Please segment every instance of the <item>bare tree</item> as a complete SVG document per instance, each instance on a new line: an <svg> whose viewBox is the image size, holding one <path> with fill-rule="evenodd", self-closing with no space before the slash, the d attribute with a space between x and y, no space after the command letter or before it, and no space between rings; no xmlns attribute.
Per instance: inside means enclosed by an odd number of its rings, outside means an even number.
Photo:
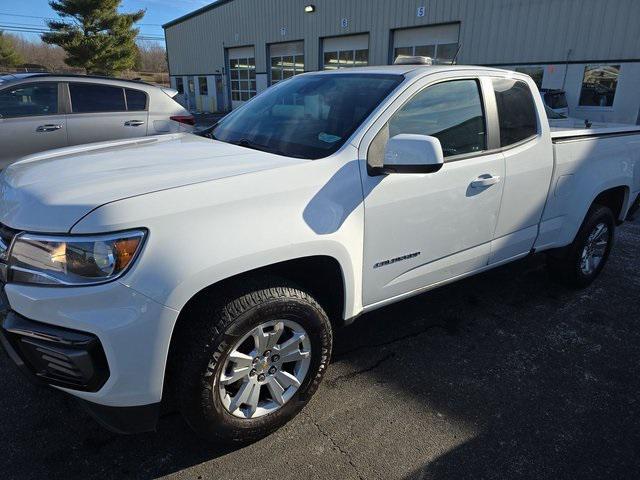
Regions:
<svg viewBox="0 0 640 480"><path fill-rule="evenodd" d="M139 71L150 72L163 73L168 71L166 53L165 48L156 42L150 41L139 41L137 44L139 55L138 61L136 66Z"/></svg>

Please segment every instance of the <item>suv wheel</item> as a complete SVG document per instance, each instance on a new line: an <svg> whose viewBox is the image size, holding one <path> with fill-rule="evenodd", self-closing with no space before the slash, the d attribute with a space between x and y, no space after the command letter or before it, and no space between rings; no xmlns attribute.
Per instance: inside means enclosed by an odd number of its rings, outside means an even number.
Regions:
<svg viewBox="0 0 640 480"><path fill-rule="evenodd" d="M583 288L591 284L601 272L607 261L613 245L615 236L615 222L614 215L608 207L595 204L588 213L573 243L563 250L562 255L552 251L547 257L547 262L551 273L562 282L572 287Z"/></svg>
<svg viewBox="0 0 640 480"><path fill-rule="evenodd" d="M195 310L192 318L182 320L190 324L183 326L183 335L178 339L176 375L178 407L189 425L199 434L209 440L242 443L255 441L271 433L294 417L310 399L317 388L329 364L332 345L332 330L328 317L320 305L308 294L285 281L271 278L267 281L229 293L216 309L205 305Z"/></svg>

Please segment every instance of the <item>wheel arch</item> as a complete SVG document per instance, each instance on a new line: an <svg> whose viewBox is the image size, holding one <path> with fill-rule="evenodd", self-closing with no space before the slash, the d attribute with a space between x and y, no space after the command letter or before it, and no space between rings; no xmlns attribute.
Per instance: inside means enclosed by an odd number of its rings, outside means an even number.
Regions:
<svg viewBox="0 0 640 480"><path fill-rule="evenodd" d="M630 193L630 188L625 185L614 186L599 193L593 200L589 207L589 209L597 204L610 208L618 224L622 223L626 215L626 211L628 208ZM587 214L585 213L585 218Z"/></svg>
<svg viewBox="0 0 640 480"><path fill-rule="evenodd" d="M340 263L336 258L326 255L315 255L291 259L253 269L225 278L203 288L194 294L182 308L174 325L167 353L167 361L165 365L163 393L163 401L165 408L172 409L175 398L174 383L172 379L175 373L172 360L182 334L188 328L190 315L202 307L202 302L207 302L225 289L242 283L250 278L263 277L278 277L293 283L306 291L314 297L326 311L333 325L344 325L347 306L347 292L346 287L348 279Z"/></svg>

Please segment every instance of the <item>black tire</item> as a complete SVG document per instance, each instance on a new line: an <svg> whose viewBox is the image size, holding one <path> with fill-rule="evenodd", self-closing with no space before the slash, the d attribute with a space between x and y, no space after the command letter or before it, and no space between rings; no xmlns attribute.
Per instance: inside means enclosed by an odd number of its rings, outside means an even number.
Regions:
<svg viewBox="0 0 640 480"><path fill-rule="evenodd" d="M178 408L190 427L207 441L241 444L250 443L269 435L296 416L308 402L317 389L329 364L332 348L332 328L326 313L316 300L307 293L288 282L279 278L269 277L250 282L242 287L222 292L222 297L211 304L205 301L193 308L188 318L182 319L183 323L174 353L173 370L175 393ZM225 408L218 392L219 376L228 355L239 340L257 326L267 321L283 318L293 320L305 329L311 342L311 363L305 378L291 399L276 411L257 418L248 419L235 417Z"/></svg>
<svg viewBox="0 0 640 480"><path fill-rule="evenodd" d="M561 250L549 252L547 256L547 263L550 274L556 279L569 287L578 288L584 288L590 285L598 276L606 264L615 240L615 229L616 225L614 216L609 207L595 204L590 209L573 243ZM589 273L585 273L582 268L582 254L589 241L590 236L600 224L606 225L608 229L607 237L608 241L601 262Z"/></svg>

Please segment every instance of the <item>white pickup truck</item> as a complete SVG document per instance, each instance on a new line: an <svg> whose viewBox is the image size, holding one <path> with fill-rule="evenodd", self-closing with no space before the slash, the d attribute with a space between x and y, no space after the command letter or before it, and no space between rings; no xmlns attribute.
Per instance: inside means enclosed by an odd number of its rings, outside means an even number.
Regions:
<svg viewBox="0 0 640 480"><path fill-rule="evenodd" d="M608 258L616 228L638 204L640 189L640 132L636 127L550 130L540 95L530 77L513 72L477 67L400 65L304 74L276 85L228 116L203 136L179 134L67 148L28 157L6 169L0 178L0 274L4 285L1 342L17 365L34 379L77 397L101 421L119 433L154 430L162 403L174 405L201 436L219 441L246 442L265 436L298 414L317 388L331 359L333 329L377 308L537 252L546 252L551 270L567 284L584 288L596 278Z"/></svg>

